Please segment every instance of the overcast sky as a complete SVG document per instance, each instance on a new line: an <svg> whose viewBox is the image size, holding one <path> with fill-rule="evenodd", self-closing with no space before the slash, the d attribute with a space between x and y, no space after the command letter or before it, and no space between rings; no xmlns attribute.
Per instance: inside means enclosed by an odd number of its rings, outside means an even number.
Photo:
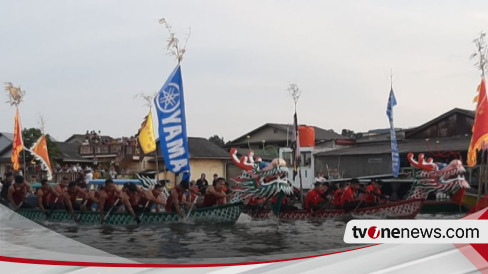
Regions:
<svg viewBox="0 0 488 274"><path fill-rule="evenodd" d="M339 131L345 128L357 132L390 127L385 113L390 87L390 71L393 70L393 87L398 103L394 110L395 127L405 128L417 126L453 108L474 109L473 99L481 75L470 58L475 49L472 41L483 31L488 31L488 1L263 1L119 1L30 1L4 0L0 3L0 80L12 82L26 91L25 99L20 108L23 128L39 127L40 115L45 121L45 131L61 141L76 133L82 134L89 130L101 130L102 134L114 137L135 135L148 110L143 100L133 98L139 93L153 94L158 91L176 65L175 59L167 54L165 47L168 34L158 19L165 17L181 41L192 28L182 69L189 136L207 138L215 134L224 137L225 141L232 140L266 123L293 123L293 102L286 89L291 82L297 84L302 91L297 110L299 123ZM14 107L6 103L0 103L1 132L13 132ZM8 99L4 91L3 102Z"/></svg>

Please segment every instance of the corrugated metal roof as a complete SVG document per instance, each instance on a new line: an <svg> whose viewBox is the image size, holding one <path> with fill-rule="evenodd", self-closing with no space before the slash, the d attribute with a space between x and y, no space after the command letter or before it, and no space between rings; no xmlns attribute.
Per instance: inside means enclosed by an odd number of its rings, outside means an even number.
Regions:
<svg viewBox="0 0 488 274"><path fill-rule="evenodd" d="M471 138L471 136L464 136L458 137L432 139L407 139L398 141L398 148L400 153L415 152L413 153L435 151L435 152L456 151L465 151L468 149ZM391 145L390 141L382 141L380 142L360 143L350 147L329 151L317 153L315 155L316 157L325 156L355 155L378 154L391 154Z"/></svg>

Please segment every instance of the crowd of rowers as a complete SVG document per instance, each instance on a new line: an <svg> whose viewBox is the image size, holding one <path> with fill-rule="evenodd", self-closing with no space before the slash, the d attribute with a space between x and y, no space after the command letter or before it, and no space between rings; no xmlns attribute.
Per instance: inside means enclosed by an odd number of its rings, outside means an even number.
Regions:
<svg viewBox="0 0 488 274"><path fill-rule="evenodd" d="M29 183L24 180L23 176L18 175L14 177L11 173L7 173L6 179L2 184L2 188L0 202L16 210L20 208L33 208L37 207L49 217L52 210L66 209L76 222L76 211L99 210L102 221L107 212L125 209L139 224L140 220L138 213L149 212L153 207L156 212L164 211L169 212L177 212L182 219L185 215L185 211L193 207L208 207L226 203L229 196L226 192L224 178L217 178L212 185L207 187L205 195L201 195L195 182L182 181L172 189L168 197L163 193L164 185L159 182L147 190L131 182L125 183L121 189L117 187L112 179L107 179L102 187L97 190L90 190L83 180L69 182L68 178L63 177L61 182L53 186L45 179L41 181L41 186L37 191L37 206L27 203L26 198L28 193L34 194L34 190ZM95 204L98 208L94 209Z"/></svg>
<svg viewBox="0 0 488 274"><path fill-rule="evenodd" d="M381 190L382 186L382 180L373 179L364 187L357 178L352 178L349 182L343 183L333 183L327 182L327 179L322 180L318 180L314 183L314 187L306 194L303 205L304 209L311 212L334 209L344 209L348 211L354 210L358 208L376 206L389 200L388 196L382 194ZM251 198L247 203L249 210L259 210L271 207L278 201L276 196L270 199L264 198ZM295 206L299 200L299 190L295 188L294 194L284 197L281 202L281 211L288 210L294 210L299 209Z"/></svg>
<svg viewBox="0 0 488 274"><path fill-rule="evenodd" d="M332 185L327 182L315 182L314 188L308 192L305 201L305 207L307 210L314 211L325 209L344 209L348 211L354 210L358 208L376 206L389 200L389 197L381 193L382 184L381 180L372 179L365 188L362 186L357 178L352 178L349 182L336 184Z"/></svg>

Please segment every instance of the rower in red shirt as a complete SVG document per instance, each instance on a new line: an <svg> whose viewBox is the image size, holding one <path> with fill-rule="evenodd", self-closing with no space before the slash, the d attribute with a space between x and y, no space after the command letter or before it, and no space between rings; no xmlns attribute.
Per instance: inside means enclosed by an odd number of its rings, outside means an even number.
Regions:
<svg viewBox="0 0 488 274"><path fill-rule="evenodd" d="M225 179L221 177L218 178L218 179L214 181L214 185L208 187L204 196L203 205L201 206L206 207L207 207L219 205L228 203L227 202L227 196L224 190L225 184Z"/></svg>
<svg viewBox="0 0 488 274"><path fill-rule="evenodd" d="M146 211L150 211L151 207L152 209L153 204L156 204L156 209L155 207L156 212L161 212L161 206L165 207L166 203L166 196L164 196L163 191L163 185L159 183L155 185L153 189L151 189L141 192L141 197L139 201L139 207Z"/></svg>
<svg viewBox="0 0 488 274"><path fill-rule="evenodd" d="M32 206L24 202L24 200L27 196L27 192L31 192L32 193L33 191L31 187L28 183L24 181L24 177L19 175L18 174L15 178L14 184L13 184L9 187L7 197L11 207L14 211L20 208L31 208Z"/></svg>
<svg viewBox="0 0 488 274"><path fill-rule="evenodd" d="M315 185L314 189L311 190L307 193L305 201L305 209L309 211L315 211L323 208L324 205L326 201L323 196L327 189L327 186L320 182L316 182Z"/></svg>
<svg viewBox="0 0 488 274"><path fill-rule="evenodd" d="M54 202L56 195L49 184L48 180L44 179L41 182L41 187L37 192L37 204L40 209L46 214L49 214L48 209L50 209Z"/></svg>
<svg viewBox="0 0 488 274"><path fill-rule="evenodd" d="M66 208L70 213L72 217L76 222L77 219L74 210L80 210L82 205L84 202L84 200L88 199L88 196L85 190L79 187L75 181L71 181L68 185L67 191L63 193L63 197L65 206ZM78 197L84 199L80 202L77 201Z"/></svg>
<svg viewBox="0 0 488 274"><path fill-rule="evenodd" d="M361 199L365 205L366 206L374 206L378 204L379 202L379 197L381 197L381 183L375 180L372 180L370 184L365 188L365 192L361 195Z"/></svg>
<svg viewBox="0 0 488 274"><path fill-rule="evenodd" d="M166 205L166 212L177 212L180 217L183 218L185 217L185 213L183 209L181 208L180 203L182 204L185 203L186 205L190 205L189 202L184 202L182 199L183 196L185 191L189 189L190 185L190 181L181 181L179 184L172 189L170 195L167 200Z"/></svg>
<svg viewBox="0 0 488 274"><path fill-rule="evenodd" d="M341 200L341 204L343 208L349 211L349 210L353 210L357 208L362 202L358 199L355 197L357 197L357 193L360 188L360 183L358 179L357 178L353 178L350 182L349 186L346 187L342 195Z"/></svg>
<svg viewBox="0 0 488 274"><path fill-rule="evenodd" d="M342 203L341 199L345 189L344 185L342 183L338 186L340 187L336 190L335 191L333 197L333 204L334 208L338 209L342 208Z"/></svg>

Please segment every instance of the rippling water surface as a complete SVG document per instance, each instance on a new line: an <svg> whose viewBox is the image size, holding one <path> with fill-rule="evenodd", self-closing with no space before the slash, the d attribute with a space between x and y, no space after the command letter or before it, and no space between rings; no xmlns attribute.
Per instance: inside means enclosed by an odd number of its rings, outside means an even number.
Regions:
<svg viewBox="0 0 488 274"><path fill-rule="evenodd" d="M244 215L233 225L179 223L144 226L112 226L104 225L90 226L76 225L67 223L61 224L47 223L43 225L54 231L93 247L116 255L142 262L151 263L222 263L271 260L328 253L333 251L349 249L357 247L343 243L343 236L346 223L341 221L328 220L323 222L266 220L262 221L251 220ZM421 214L417 219L459 219L464 215L433 215Z"/></svg>

